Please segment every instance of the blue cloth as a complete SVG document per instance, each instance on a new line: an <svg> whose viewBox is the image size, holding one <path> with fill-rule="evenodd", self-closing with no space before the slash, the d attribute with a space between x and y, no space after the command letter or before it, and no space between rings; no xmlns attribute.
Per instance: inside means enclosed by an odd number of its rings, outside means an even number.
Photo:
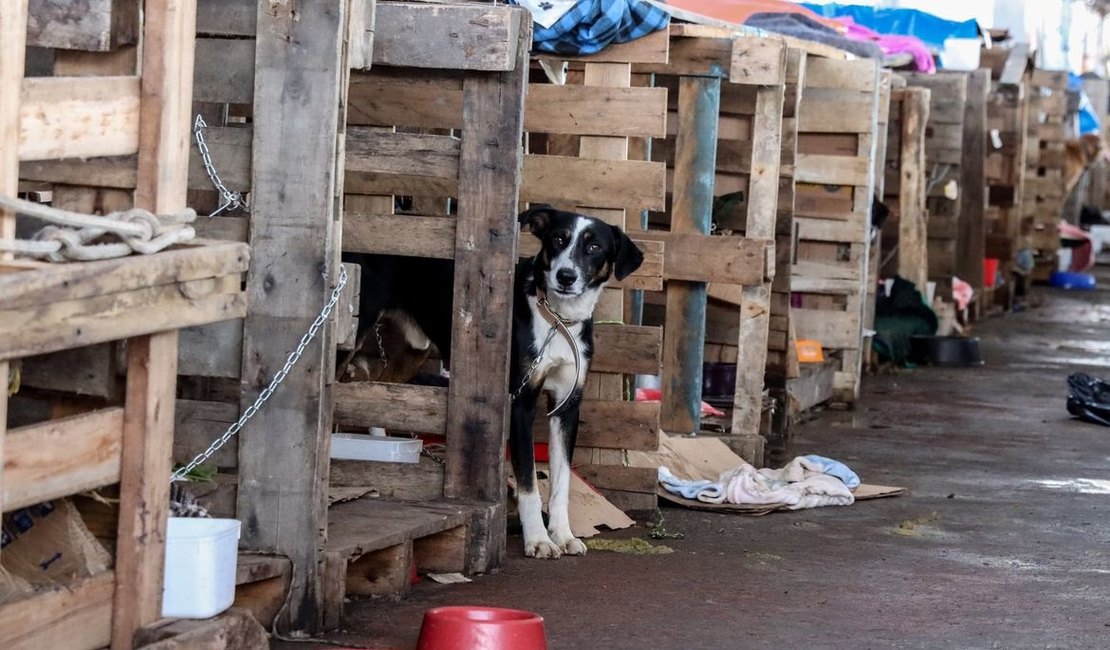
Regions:
<svg viewBox="0 0 1110 650"><path fill-rule="evenodd" d="M929 13L913 9L885 9L862 5L855 5L800 3L805 7L824 17L833 18L849 16L857 23L882 34L907 35L917 37L933 49L939 51L944 49L944 41L949 38L961 38L973 39L979 36L978 22L974 20L959 22L946 20Z"/></svg>
<svg viewBox="0 0 1110 650"><path fill-rule="evenodd" d="M1078 92L1080 97L1078 109L1079 115L1079 131L1080 135L1094 134L1097 135L1101 133L1100 119L1088 96L1085 92L1083 86L1083 78L1073 73L1069 73L1069 81L1068 86L1069 90Z"/></svg>
<svg viewBox="0 0 1110 650"><path fill-rule="evenodd" d="M850 489L854 489L860 485L861 481L857 474L847 466L838 461L817 455L808 455L804 457L809 461L821 467L824 473L840 479Z"/></svg>
<svg viewBox="0 0 1110 650"><path fill-rule="evenodd" d="M622 43L632 41L664 28L669 24L670 15L657 7L639 0L581 0L548 29L534 23L533 51L573 56L594 54L613 43ZM520 4L515 0L509 0L510 4Z"/></svg>

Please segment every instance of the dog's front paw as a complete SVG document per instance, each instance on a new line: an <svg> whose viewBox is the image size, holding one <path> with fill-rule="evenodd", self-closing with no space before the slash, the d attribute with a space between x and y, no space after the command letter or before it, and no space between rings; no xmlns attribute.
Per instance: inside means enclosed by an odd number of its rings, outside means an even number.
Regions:
<svg viewBox="0 0 1110 650"><path fill-rule="evenodd" d="M534 540L525 540L525 556L541 559L558 559L562 554L561 548L548 538L545 537Z"/></svg>
<svg viewBox="0 0 1110 650"><path fill-rule="evenodd" d="M587 548L583 542L579 539L570 534L563 535L553 534L552 538L559 547L563 555L574 556L581 556L586 554Z"/></svg>

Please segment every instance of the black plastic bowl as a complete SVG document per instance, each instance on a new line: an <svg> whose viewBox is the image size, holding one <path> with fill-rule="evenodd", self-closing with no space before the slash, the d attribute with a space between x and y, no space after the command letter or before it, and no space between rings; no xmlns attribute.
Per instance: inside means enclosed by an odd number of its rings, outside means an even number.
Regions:
<svg viewBox="0 0 1110 650"><path fill-rule="evenodd" d="M955 336L924 336L919 335L911 337L909 361L919 365L930 365L942 367L971 367L983 365L983 360L980 351L979 339L975 337L968 338Z"/></svg>

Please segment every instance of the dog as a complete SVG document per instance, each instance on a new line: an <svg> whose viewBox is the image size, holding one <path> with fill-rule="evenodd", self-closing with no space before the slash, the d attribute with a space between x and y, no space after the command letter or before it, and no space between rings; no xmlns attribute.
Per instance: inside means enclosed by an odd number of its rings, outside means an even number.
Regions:
<svg viewBox="0 0 1110 650"><path fill-rule="evenodd" d="M569 518L570 468L576 443L582 394L593 353L593 313L604 287L611 277L622 281L642 265L643 253L625 232L598 219L541 204L533 206L518 216L518 224L541 241L540 253L516 264L514 285L510 371L511 410L509 440L519 514L523 530L525 556L539 558L557 558L563 555L584 555L587 547L571 533ZM417 326L423 333L405 332L406 339L417 342L423 335L437 347L446 366L450 366L453 262L402 257L347 254L343 260L363 265L358 338L363 339L383 312L408 314L412 322L400 319L410 329ZM548 413L551 486L548 525L544 525L535 464L533 428L540 399L545 392L553 406Z"/></svg>

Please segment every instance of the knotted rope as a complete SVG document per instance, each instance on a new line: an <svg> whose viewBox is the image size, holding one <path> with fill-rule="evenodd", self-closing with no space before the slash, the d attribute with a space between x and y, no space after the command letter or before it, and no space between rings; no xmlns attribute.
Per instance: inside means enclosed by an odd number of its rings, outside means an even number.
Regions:
<svg viewBox="0 0 1110 650"><path fill-rule="evenodd" d="M147 255L156 253L170 246L193 240L196 231L189 225L197 218L194 210L186 209L166 215L156 215L144 209L135 208L102 216L87 215L6 196L0 194L0 207L50 223L29 240L15 239L0 239L0 251L53 262L101 260L127 256L136 253Z"/></svg>

